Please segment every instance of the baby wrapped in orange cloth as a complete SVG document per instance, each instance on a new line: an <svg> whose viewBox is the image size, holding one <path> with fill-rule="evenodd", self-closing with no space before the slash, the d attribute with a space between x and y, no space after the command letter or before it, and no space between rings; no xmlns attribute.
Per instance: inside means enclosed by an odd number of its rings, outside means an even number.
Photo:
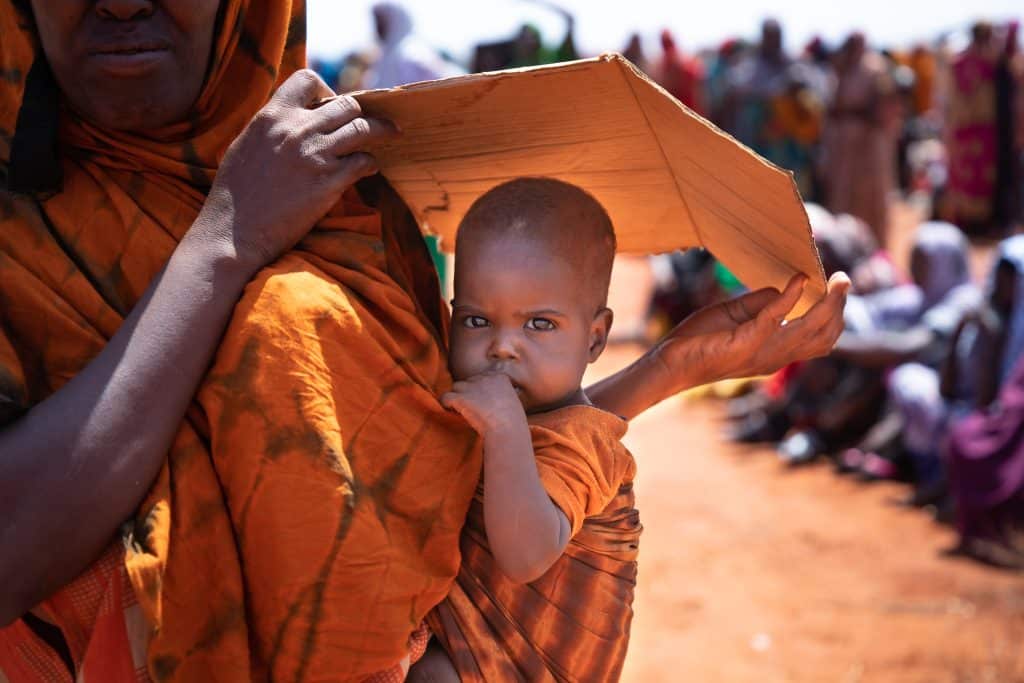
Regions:
<svg viewBox="0 0 1024 683"><path fill-rule="evenodd" d="M592 406L581 386L583 372L604 350L613 315L605 305L616 242L610 219L594 198L572 185L549 179L524 178L501 185L480 198L466 215L458 234L449 366L457 382L441 402L463 415L484 439L484 474L461 539L462 566L452 593L428 618L443 651L435 645L411 673L414 680L505 681L605 681L619 678L628 642L640 526L633 496L634 459L620 441L628 426L623 419Z"/></svg>

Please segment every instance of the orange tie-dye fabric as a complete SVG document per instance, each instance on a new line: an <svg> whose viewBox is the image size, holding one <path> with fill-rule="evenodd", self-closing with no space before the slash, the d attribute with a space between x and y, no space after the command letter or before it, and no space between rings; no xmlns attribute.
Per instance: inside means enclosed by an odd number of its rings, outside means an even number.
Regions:
<svg viewBox="0 0 1024 683"><path fill-rule="evenodd" d="M458 536L481 466L474 434L434 399L450 385L443 350L443 315L435 278L415 224L385 187L378 198L383 211L371 210L351 191L298 247L258 275L245 291L208 377L168 453L167 462L136 516L90 569L32 612L35 617L60 629L71 661L50 647L23 620L0 631L0 681L126 681L357 680L400 662L421 619L446 593L458 569ZM43 200L0 191L0 424L10 421L64 385L102 349L195 219L225 149L285 77L304 64L304 3L281 0L224 0L207 82L188 121L142 137L98 129L62 110L59 137L63 190ZM25 3L0 0L0 173L5 175L27 75L40 49Z"/></svg>
<svg viewBox="0 0 1024 683"><path fill-rule="evenodd" d="M620 440L626 431L627 423L612 414L585 406L573 406L529 417L530 426L539 474L546 491L569 519L575 533L563 554L542 577L529 584L516 584L504 576L496 565L486 540L481 491L475 496L461 541L462 565L451 593L427 618L433 632L449 654L464 683L499 681L545 682L564 681L594 683L618 680L627 650L637 569L638 542L642 528L634 504L633 481L636 463Z"/></svg>

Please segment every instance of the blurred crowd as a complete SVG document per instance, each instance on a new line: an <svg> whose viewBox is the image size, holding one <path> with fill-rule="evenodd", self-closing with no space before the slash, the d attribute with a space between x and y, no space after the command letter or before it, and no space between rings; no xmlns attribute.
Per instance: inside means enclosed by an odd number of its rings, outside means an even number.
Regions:
<svg viewBox="0 0 1024 683"><path fill-rule="evenodd" d="M731 437L741 442L775 442L780 458L794 466L828 457L839 471L865 480L898 479L911 484L905 504L930 508L938 518L957 524L963 552L999 565L1024 566L1024 235L1013 236L1024 227L1024 58L1018 50L1017 23L995 25L984 22L906 48L881 49L859 32L836 46L814 38L797 54L787 53L781 23L767 19L756 40L728 39L716 49L688 53L670 31L662 31L655 55L649 56L640 35L632 36L621 52L678 100L772 162L791 171L804 199L825 272L846 271L855 285L846 310L847 329L832 356L787 368L730 403ZM564 33L549 45L535 26L523 25L506 40L477 45L468 64L460 64L418 38L408 12L398 3L382 2L372 9L378 49L312 65L339 91L395 86L455 74L552 63L580 57L574 35L576 18L554 5L547 6L564 18ZM742 284L708 252L691 250L652 259L658 285L649 314L661 327L676 323L700 307L742 291ZM908 263L900 262L892 250L892 206L909 198L925 220L914 232ZM990 259L986 273L970 273L971 250Z"/></svg>
<svg viewBox="0 0 1024 683"><path fill-rule="evenodd" d="M690 109L703 116L769 160L792 171L803 197L835 212L853 215L866 222L880 243L886 243L891 195L896 191L926 193L935 218L954 223L971 236L1000 236L1020 222L1023 211L1021 153L1024 148L1024 57L1019 53L1017 24L980 23L906 48L876 49L862 33L854 33L834 47L815 37L796 55L786 51L782 25L766 19L757 40L727 39L716 49L687 53L669 30L661 32L657 54L649 57L639 34L632 35L621 52ZM580 58L575 39L575 17L554 4L536 1L562 17L566 28L557 41L547 45L537 27L525 24L504 40L477 44L468 63L461 64L418 37L410 14L400 3L382 2L373 7L376 49L354 51L338 61L314 59L312 64L338 91L390 87L463 73L545 64Z"/></svg>

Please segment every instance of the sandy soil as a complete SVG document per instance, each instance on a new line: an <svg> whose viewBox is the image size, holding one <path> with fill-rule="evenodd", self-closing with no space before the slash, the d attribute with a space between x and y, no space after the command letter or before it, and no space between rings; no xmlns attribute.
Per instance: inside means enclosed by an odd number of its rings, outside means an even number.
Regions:
<svg viewBox="0 0 1024 683"><path fill-rule="evenodd" d="M736 446L722 439L724 404L710 400L689 401L679 398L665 403L635 420L625 441L639 461L638 502L644 524L632 641L623 680L628 682L695 681L978 682L1024 681L1024 576L994 569L945 553L955 542L955 532L934 522L925 512L901 508L896 502L907 490L896 484L865 485L837 475L825 464L794 470L781 466L770 448ZM642 263L634 261L618 269L612 303L625 327L643 310L637 299L648 285ZM637 346L610 347L593 373L595 377L623 366L639 353ZM904 254L910 232L903 228L895 240L895 250ZM975 254L972 266L985 267L988 254Z"/></svg>
<svg viewBox="0 0 1024 683"><path fill-rule="evenodd" d="M904 487L887 484L865 485L837 476L825 464L791 471L778 463L770 449L734 446L720 439L722 404L673 400L636 419L626 440L639 462L638 499L644 525L635 621L624 681L921 681L1024 681L1024 577L944 555L956 540L952 530L936 525L925 513L896 506ZM614 348L608 360L627 357L630 352Z"/></svg>

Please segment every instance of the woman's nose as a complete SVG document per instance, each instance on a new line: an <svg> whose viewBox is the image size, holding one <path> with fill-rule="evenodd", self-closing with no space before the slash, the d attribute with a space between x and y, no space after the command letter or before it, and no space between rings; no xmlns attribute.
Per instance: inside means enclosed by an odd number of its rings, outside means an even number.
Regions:
<svg viewBox="0 0 1024 683"><path fill-rule="evenodd" d="M153 0L100 0L96 5L96 12L105 18L124 21L149 16L154 12Z"/></svg>

